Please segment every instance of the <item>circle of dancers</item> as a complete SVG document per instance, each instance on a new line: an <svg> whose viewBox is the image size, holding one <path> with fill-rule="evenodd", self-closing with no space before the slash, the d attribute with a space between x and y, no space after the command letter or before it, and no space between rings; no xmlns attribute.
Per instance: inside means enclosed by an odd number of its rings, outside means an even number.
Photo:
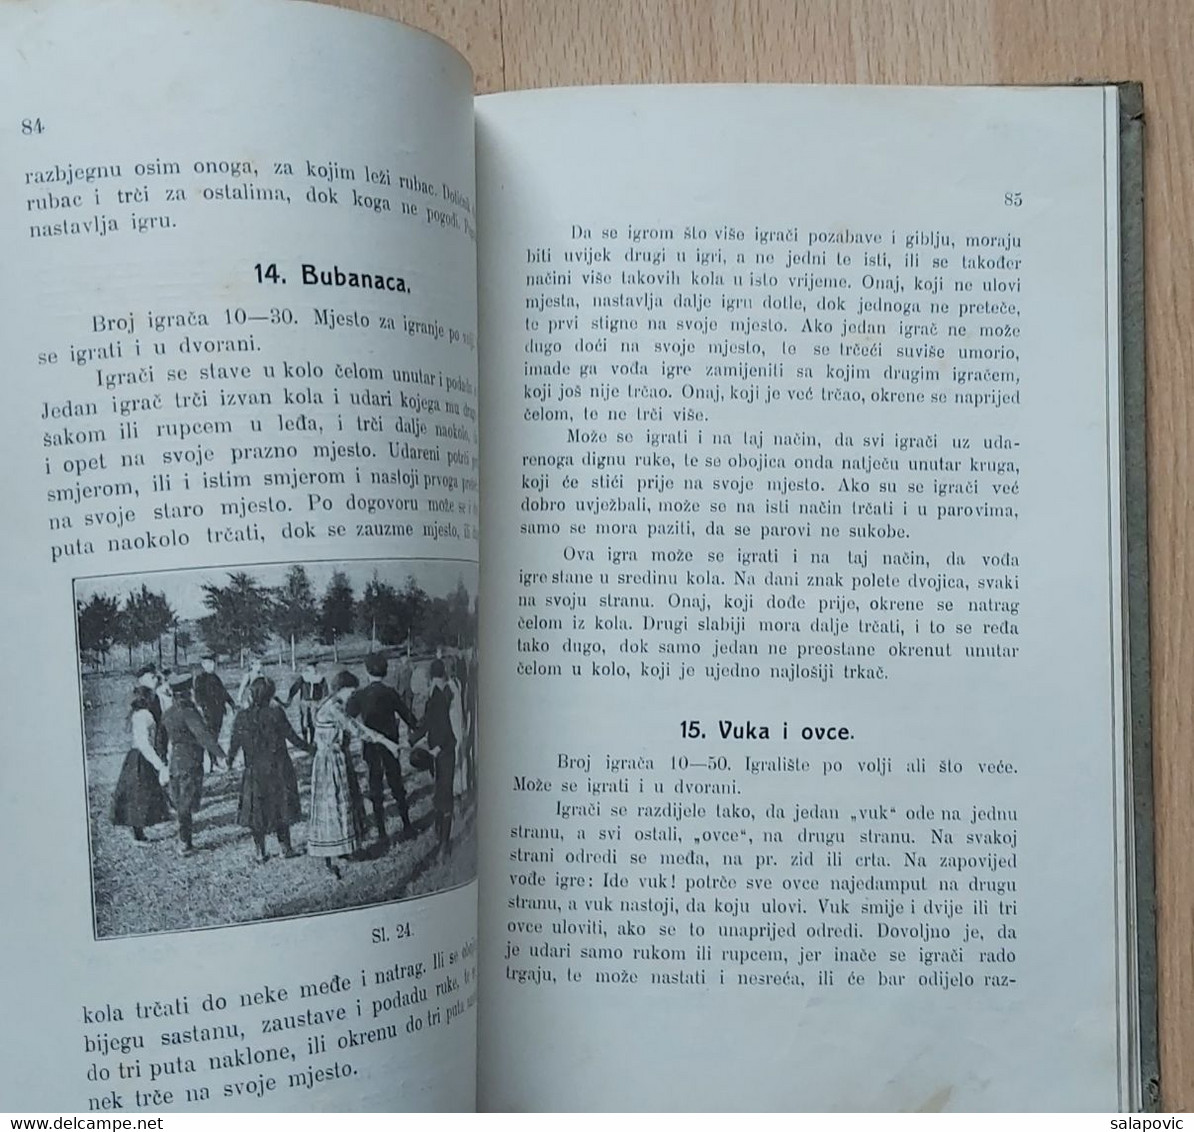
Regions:
<svg viewBox="0 0 1194 1132"><path fill-rule="evenodd" d="M411 769L432 774L432 808L436 840L433 860L451 857L455 799L475 798L476 658L436 656L428 665L429 689L421 718L417 718L403 695L385 680L390 666L385 653L375 652L365 658L366 684L346 669L327 679L310 663L292 683L284 702L259 660L252 661L233 696L216 671L215 657L205 656L197 672L169 675L148 664L138 672L129 707L131 742L111 802L112 824L130 828L134 845L151 845L146 829L175 819L178 852L183 858L194 856L194 816L203 804L205 772L232 771L238 755L244 759L236 820L250 832L257 863L268 861L267 836L274 836L283 859L303 856L292 844L291 827L302 819L299 785L290 747L312 754L305 854L322 859L328 872L339 879L345 862L367 856L368 823L353 748L356 739L364 763L375 830L374 857L387 851L391 843L384 802L387 785L399 813L398 841L415 839L401 757L405 747ZM226 751L220 737L228 712L234 713ZM298 731L292 725L287 709L298 700Z"/></svg>

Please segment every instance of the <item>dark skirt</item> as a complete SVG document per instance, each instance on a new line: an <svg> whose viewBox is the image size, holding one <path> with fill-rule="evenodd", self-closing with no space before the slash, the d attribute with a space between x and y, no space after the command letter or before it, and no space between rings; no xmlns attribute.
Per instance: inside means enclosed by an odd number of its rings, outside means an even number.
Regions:
<svg viewBox="0 0 1194 1132"><path fill-rule="evenodd" d="M456 757L455 744L444 746L435 758L435 780L433 798L433 808L440 813L451 815L454 807L454 781Z"/></svg>
<svg viewBox="0 0 1194 1132"><path fill-rule="evenodd" d="M159 782L158 773L138 749L132 748L126 756L114 792L110 809L110 820L114 825L138 828L146 828L169 820L172 814L167 794Z"/></svg>
<svg viewBox="0 0 1194 1132"><path fill-rule="evenodd" d="M277 752L269 756L251 761L247 760L242 780L238 817L238 823L258 833L276 832L282 827L286 827L302 819L297 777L292 760L287 752Z"/></svg>

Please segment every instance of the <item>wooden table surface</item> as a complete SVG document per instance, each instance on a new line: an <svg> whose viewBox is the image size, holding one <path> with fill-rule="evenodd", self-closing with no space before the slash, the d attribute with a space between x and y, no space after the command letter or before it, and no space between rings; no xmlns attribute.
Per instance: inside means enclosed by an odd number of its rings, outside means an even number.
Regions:
<svg viewBox="0 0 1194 1132"><path fill-rule="evenodd" d="M1146 228L1152 662L1158 862L1158 902L1163 1102L1168 1110L1187 1111L1194 1105L1194 829L1191 692L1194 688L1194 556L1187 554L1189 447L1194 401L1191 388L1194 312L1194 0L336 0L427 29L450 42L471 61L479 92L562 85L657 82L1062 83L1074 80L1141 80L1146 101Z"/></svg>

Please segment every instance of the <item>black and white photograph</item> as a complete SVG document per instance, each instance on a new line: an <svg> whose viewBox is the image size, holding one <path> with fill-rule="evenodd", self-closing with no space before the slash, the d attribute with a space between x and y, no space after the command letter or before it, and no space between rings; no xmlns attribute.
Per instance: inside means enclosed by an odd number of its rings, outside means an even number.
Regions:
<svg viewBox="0 0 1194 1132"><path fill-rule="evenodd" d="M431 560L364 560L242 566L79 579L74 583L95 934L101 939L303 916L424 896L468 883L476 877L477 717L477 568L470 562Z"/></svg>

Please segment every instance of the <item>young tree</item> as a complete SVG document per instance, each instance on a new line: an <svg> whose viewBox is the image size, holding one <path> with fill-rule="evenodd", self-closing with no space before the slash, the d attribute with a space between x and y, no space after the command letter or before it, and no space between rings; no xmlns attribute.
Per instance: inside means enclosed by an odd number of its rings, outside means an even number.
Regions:
<svg viewBox="0 0 1194 1132"><path fill-rule="evenodd" d="M204 604L211 612L199 620L198 627L206 645L214 653L236 654L243 665L244 653L261 649L269 637L272 607L271 591L246 572L229 573L229 584L223 587L210 583L203 584Z"/></svg>
<svg viewBox="0 0 1194 1132"><path fill-rule="evenodd" d="M179 652L182 651L182 662L186 664L188 651L195 643L194 636L188 629L176 626L173 635L173 662L176 668L179 663Z"/></svg>
<svg viewBox="0 0 1194 1132"><path fill-rule="evenodd" d="M133 651L137 646L156 643L159 665L162 661L162 637L174 624L176 619L174 611L163 594L151 592L143 583L139 591L130 592L125 601L119 617L120 642L129 648L129 661L131 666Z"/></svg>
<svg viewBox="0 0 1194 1132"><path fill-rule="evenodd" d="M447 596L447 632L457 648L462 647L471 641L470 597L462 579L458 579L457 587Z"/></svg>
<svg viewBox="0 0 1194 1132"><path fill-rule="evenodd" d="M338 662L338 639L352 631L354 615L354 593L347 575L341 571L335 571L330 579L320 605L319 626L320 639L323 643L333 645L333 659Z"/></svg>
<svg viewBox="0 0 1194 1132"><path fill-rule="evenodd" d="M120 608L117 598L103 596L96 594L85 605L81 602L77 603L78 640L81 660L92 660L97 658L101 666L105 666L107 655L115 642Z"/></svg>
<svg viewBox="0 0 1194 1132"><path fill-rule="evenodd" d="M401 639L400 610L399 593L389 584L381 581L376 574L366 586L357 607L357 622L359 630L369 634L372 648L381 643L394 643Z"/></svg>
<svg viewBox="0 0 1194 1132"><path fill-rule="evenodd" d="M419 634L427 645L437 647L452 643L451 605L446 598L436 597L429 599L423 609Z"/></svg>
<svg viewBox="0 0 1194 1132"><path fill-rule="evenodd" d="M149 591L147 586L143 584L139 593L130 596L134 599L135 611L134 616L144 643L151 644L156 643L158 661L159 665L163 662L162 637L176 624L176 614L164 594Z"/></svg>
<svg viewBox="0 0 1194 1132"><path fill-rule="evenodd" d="M115 643L127 649L129 667L133 668L133 649L141 643L140 629L134 616L130 611L130 605L134 596L130 594L124 605L118 610L113 630L113 638Z"/></svg>
<svg viewBox="0 0 1194 1132"><path fill-rule="evenodd" d="M429 599L426 593L418 584L413 576L409 576L399 596L399 614L401 631L396 640L406 639L408 657L411 649L411 640L415 634L421 632Z"/></svg>
<svg viewBox="0 0 1194 1132"><path fill-rule="evenodd" d="M291 566L284 584L273 591L273 610L272 627L281 638L289 643L291 669L296 670L296 642L314 633L319 623L319 613L308 575L304 567L298 564Z"/></svg>

